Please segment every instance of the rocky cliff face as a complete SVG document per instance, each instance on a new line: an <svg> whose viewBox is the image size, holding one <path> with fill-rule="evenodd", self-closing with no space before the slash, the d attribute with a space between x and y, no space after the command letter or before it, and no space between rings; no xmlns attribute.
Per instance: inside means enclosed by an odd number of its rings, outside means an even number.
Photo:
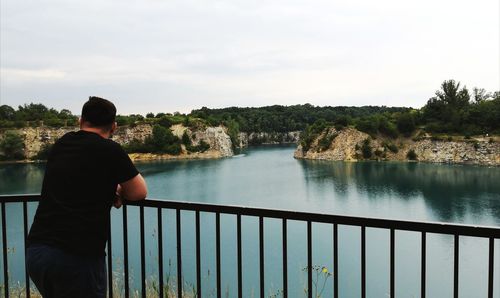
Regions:
<svg viewBox="0 0 500 298"><path fill-rule="evenodd" d="M170 128L176 136L181 137L185 130L193 141L193 145L198 145L202 140L210 145L210 149L201 153L200 152L188 154L184 147L180 156L175 156L147 154L131 154L132 159L153 159L157 158L166 159L177 159L182 158L186 159L195 158L217 158L231 156L233 155L232 144L229 136L228 136L224 127L207 127L202 129L194 130L179 125L175 125ZM79 130L77 127L54 128L44 127L37 127L35 128L27 128L17 129L16 132L24 138L25 146L25 154L28 159L33 158L45 144L52 144L67 132ZM113 140L121 144L126 144L135 139L142 141L148 136L152 134L152 126L148 124L142 124L131 127L119 127L113 136ZM0 139L2 134L0 130Z"/></svg>
<svg viewBox="0 0 500 298"><path fill-rule="evenodd" d="M239 146L240 148L247 147L248 145L271 144L299 143L300 131L292 131L290 132L283 132L285 133L277 132L272 133L260 132L261 133L253 132L249 133L245 132L241 132L239 135L239 139L240 143Z"/></svg>
<svg viewBox="0 0 500 298"><path fill-rule="evenodd" d="M401 161L408 160L407 156L409 151L413 150L418 161L442 163L452 163L486 165L500 166L500 142L487 139L476 139L456 141L451 141L433 140L429 138L415 141L409 138L389 139L381 137L373 139L367 134L359 131L353 128L346 128L340 131L331 128L323 133L314 140L307 151L304 151L300 144L294 154L295 158L352 161L363 159L363 155L361 150L363 143L366 139L370 139L370 145L373 159L384 160L397 160ZM326 148L318 143L323 139L327 137L334 138Z"/></svg>
<svg viewBox="0 0 500 298"><path fill-rule="evenodd" d="M173 134L181 138L185 131L189 136L190 136L194 146L199 145L201 140L210 145L210 150L217 152L218 157L228 157L233 155L232 144L230 137L227 133L227 129L223 126L213 127L207 127L203 129L199 130L194 130L185 127L181 125L175 125L171 127Z"/></svg>

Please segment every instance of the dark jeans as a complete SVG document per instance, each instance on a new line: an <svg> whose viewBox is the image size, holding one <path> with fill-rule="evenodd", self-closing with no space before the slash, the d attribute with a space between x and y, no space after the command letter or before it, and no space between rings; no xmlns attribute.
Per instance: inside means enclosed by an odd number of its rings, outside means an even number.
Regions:
<svg viewBox="0 0 500 298"><path fill-rule="evenodd" d="M105 297L107 284L105 258L103 257L86 257L70 254L58 248L41 244L33 244L27 250L27 254L26 258L29 275L44 298L61 297Z"/></svg>

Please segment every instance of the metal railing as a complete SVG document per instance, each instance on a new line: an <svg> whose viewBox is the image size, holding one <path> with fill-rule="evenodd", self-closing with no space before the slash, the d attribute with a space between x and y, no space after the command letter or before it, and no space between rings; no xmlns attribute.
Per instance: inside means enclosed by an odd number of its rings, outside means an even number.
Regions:
<svg viewBox="0 0 500 298"><path fill-rule="evenodd" d="M281 219L282 235L282 257L283 297L288 297L287 238L287 221L292 220L307 222L307 296L312 297L313 278L312 261L312 223L324 223L333 225L333 257L334 261L333 276L333 296L337 298L339 286L338 271L338 225L356 226L361 228L361 297L366 297L366 228L380 228L390 230L390 297L395 297L395 230L421 232L421 275L420 282L421 298L426 296L426 237L428 233L446 234L454 236L453 247L453 295L458 298L459 290L459 240L462 235L489 239L488 260L488 297L493 297L494 283L494 251L495 239L500 239L500 227L493 227L382 219L280 210L172 201L145 200L136 202L126 202L122 208L123 216L124 284L125 298L130 296L128 260L128 237L127 206L137 206L139 210L141 281L142 298L146 296L145 239L144 208L153 208L157 210L158 248L159 297L164 297L163 265L162 212L167 209L176 211L177 276L177 295L182 298L182 256L181 211L195 211L196 275L196 295L202 298L201 279L200 225L200 212L215 213L216 251L216 295L221 298L221 237L220 214L236 215L237 269L237 288L238 297L243 297L242 270L242 237L241 220L242 216L258 217L260 289L260 297L265 297L264 242L264 218ZM23 203L24 236L26 241L28 230L27 202L39 202L40 195L1 195L0 200L1 204L4 288L9 289L8 273L6 215L6 203ZM113 297L112 272L112 254L108 253L108 285L109 297ZM26 296L30 297L29 277L26 271ZM111 237L108 241L107 252L113 251ZM5 296L8 297L8 289Z"/></svg>

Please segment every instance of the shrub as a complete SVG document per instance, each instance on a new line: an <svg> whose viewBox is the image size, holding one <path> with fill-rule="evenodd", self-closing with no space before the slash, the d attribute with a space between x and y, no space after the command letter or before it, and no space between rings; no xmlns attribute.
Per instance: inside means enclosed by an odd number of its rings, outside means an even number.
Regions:
<svg viewBox="0 0 500 298"><path fill-rule="evenodd" d="M162 153L166 153L172 155L178 155L180 154L182 150L180 144L176 143L168 145L167 145L161 149Z"/></svg>
<svg viewBox="0 0 500 298"><path fill-rule="evenodd" d="M363 158L368 159L372 157L372 150L371 143L369 138L368 138L364 140L362 145L361 147Z"/></svg>
<svg viewBox="0 0 500 298"><path fill-rule="evenodd" d="M144 142L147 148L150 152L157 153L161 153L178 154L181 152L180 147L180 142L179 138L174 135L169 129L159 125L155 125L153 128L152 135L146 138ZM171 145L178 145L179 148L176 147Z"/></svg>
<svg viewBox="0 0 500 298"><path fill-rule="evenodd" d="M0 158L4 160L21 160L25 158L24 150L25 146L23 138L14 132L9 131L5 133L4 138L0 142L0 154L1 152Z"/></svg>
<svg viewBox="0 0 500 298"><path fill-rule="evenodd" d="M355 126L357 130L367 133L371 135L375 135L377 133L378 129L378 123L372 119L360 119L356 124Z"/></svg>
<svg viewBox="0 0 500 298"><path fill-rule="evenodd" d="M417 156L416 152L412 149L408 151L407 155L406 155L409 160L417 160Z"/></svg>
<svg viewBox="0 0 500 298"><path fill-rule="evenodd" d="M376 155L374 156L381 157L385 157L385 155L383 151L378 149L376 150L375 150L374 154Z"/></svg>
<svg viewBox="0 0 500 298"><path fill-rule="evenodd" d="M66 122L65 120L52 118L53 119L45 119L43 123L47 126L51 127L55 127L56 128L65 126Z"/></svg>
<svg viewBox="0 0 500 298"><path fill-rule="evenodd" d="M210 148L210 145L204 141L202 139L199 144L200 145L194 146L190 145L186 147L189 152L204 152Z"/></svg>
<svg viewBox="0 0 500 298"><path fill-rule="evenodd" d="M330 134L332 135L325 134L318 142L318 152L320 152L328 149L330 146L332 142L337 136L337 134Z"/></svg>
<svg viewBox="0 0 500 298"><path fill-rule="evenodd" d="M38 152L32 159L35 160L47 160L53 145L54 144L50 144L46 143L44 144L43 144Z"/></svg>
<svg viewBox="0 0 500 298"><path fill-rule="evenodd" d="M137 139L134 139L127 144L123 145L123 149L128 153L145 153L149 152L149 150L145 144L145 143Z"/></svg>
<svg viewBox="0 0 500 298"><path fill-rule="evenodd" d="M392 138L397 138L398 136L398 131L395 125L386 119L384 117L382 121L380 121L379 130L381 133Z"/></svg>
<svg viewBox="0 0 500 298"><path fill-rule="evenodd" d="M399 131L400 132L405 135L408 136L416 129L415 122L413 115L409 113L402 113L397 120L397 127Z"/></svg>
<svg viewBox="0 0 500 298"><path fill-rule="evenodd" d="M187 133L187 131L184 131L184 132L181 139L182 143L186 146L190 146L191 144L191 139Z"/></svg>
<svg viewBox="0 0 500 298"><path fill-rule="evenodd" d="M166 128L170 128L172 126L172 122L167 116L163 116L158 120L158 124L163 127Z"/></svg>
<svg viewBox="0 0 500 298"><path fill-rule="evenodd" d="M394 153L398 153L398 151L399 151L397 146L393 143L387 143L383 145L385 146L384 147L388 149L390 151Z"/></svg>

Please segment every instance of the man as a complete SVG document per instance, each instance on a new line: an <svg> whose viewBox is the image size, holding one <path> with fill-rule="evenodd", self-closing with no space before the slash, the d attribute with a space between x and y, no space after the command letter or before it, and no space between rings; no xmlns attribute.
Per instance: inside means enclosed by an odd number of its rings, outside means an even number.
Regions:
<svg viewBox="0 0 500 298"><path fill-rule="evenodd" d="M147 194L146 183L120 145L110 139L117 126L115 120L116 108L110 101L96 97L90 97L83 107L79 122L80 130L76 132L69 132L59 139L52 148L47 161L40 202L28 238L27 261L28 273L43 297L106 297L106 283L105 248L109 230L111 205L120 208L122 198L128 200L144 200Z"/></svg>

